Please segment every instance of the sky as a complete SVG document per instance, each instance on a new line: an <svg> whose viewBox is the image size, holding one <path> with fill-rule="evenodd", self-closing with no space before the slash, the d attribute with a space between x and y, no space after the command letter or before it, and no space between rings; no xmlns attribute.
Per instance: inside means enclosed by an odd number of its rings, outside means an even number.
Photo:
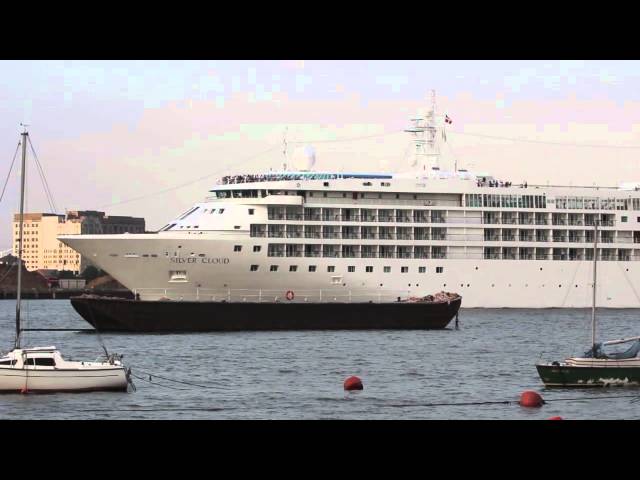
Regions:
<svg viewBox="0 0 640 480"><path fill-rule="evenodd" d="M495 177L516 182L571 185L615 185L627 181L640 181L640 62L636 61L277 61L0 61L0 178L4 185L24 123L28 124L32 143L45 175L58 213L78 209L145 217L148 230L159 228L205 196L218 179L227 174L259 172L282 168L285 130L289 165L296 164L304 147L311 145L316 153L315 170L408 171L411 137L402 131L412 117L429 109L431 91L435 89L438 112L447 114L454 122L447 126L447 142L441 146L441 167L491 172ZM17 158L0 205L0 249L10 248L10 220L18 207L19 173ZM27 212L51 211L31 153L27 170L28 193Z"/></svg>

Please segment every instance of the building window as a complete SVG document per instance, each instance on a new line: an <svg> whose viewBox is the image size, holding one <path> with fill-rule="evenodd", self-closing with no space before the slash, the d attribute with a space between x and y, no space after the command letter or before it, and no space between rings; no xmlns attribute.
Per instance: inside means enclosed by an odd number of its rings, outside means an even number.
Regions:
<svg viewBox="0 0 640 480"><path fill-rule="evenodd" d="M242 250L242 246L240 245L234 245L234 252L240 252Z"/></svg>
<svg viewBox="0 0 640 480"><path fill-rule="evenodd" d="M271 265L270 267L270 271L272 272L276 272L278 269L278 265Z"/></svg>
<svg viewBox="0 0 640 480"><path fill-rule="evenodd" d="M372 273L373 271L373 266L366 266L365 269L366 273Z"/></svg>
<svg viewBox="0 0 640 480"><path fill-rule="evenodd" d="M260 252L261 250L261 246L259 245L255 245L257 246L253 246L253 252Z"/></svg>
<svg viewBox="0 0 640 480"><path fill-rule="evenodd" d="M443 267L439 266L440 267L436 267L436 273L443 273Z"/></svg>
<svg viewBox="0 0 640 480"><path fill-rule="evenodd" d="M390 273L391 271L391 267L389 266L384 266L383 269L384 273Z"/></svg>
<svg viewBox="0 0 640 480"><path fill-rule="evenodd" d="M254 213L255 209L248 209L249 216L250 215L254 215Z"/></svg>
<svg viewBox="0 0 640 480"><path fill-rule="evenodd" d="M355 266L348 266L348 272L352 273L355 272Z"/></svg>
<svg viewBox="0 0 640 480"><path fill-rule="evenodd" d="M328 266L326 271L330 273L335 272L335 266Z"/></svg>
<svg viewBox="0 0 640 480"><path fill-rule="evenodd" d="M310 265L308 269L310 273L311 272L315 272L316 270L316 266L314 265Z"/></svg>
<svg viewBox="0 0 640 480"><path fill-rule="evenodd" d="M424 266L420 266L419 269L419 273L426 273L426 267Z"/></svg>
<svg viewBox="0 0 640 480"><path fill-rule="evenodd" d="M289 271L292 272L296 272L297 270L297 265L290 265Z"/></svg>
<svg viewBox="0 0 640 480"><path fill-rule="evenodd" d="M401 273L408 273L408 266L402 266L401 269Z"/></svg>
<svg viewBox="0 0 640 480"><path fill-rule="evenodd" d="M251 271L253 272L258 271L259 266L257 265L251 265L250 270Z"/></svg>

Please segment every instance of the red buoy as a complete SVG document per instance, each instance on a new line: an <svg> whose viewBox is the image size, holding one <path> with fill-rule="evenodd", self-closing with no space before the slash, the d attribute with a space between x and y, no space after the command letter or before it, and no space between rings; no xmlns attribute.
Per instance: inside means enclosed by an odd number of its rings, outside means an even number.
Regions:
<svg viewBox="0 0 640 480"><path fill-rule="evenodd" d="M519 404L524 407L541 407L544 403L542 396L538 393L534 391L524 391L521 395L520 399Z"/></svg>
<svg viewBox="0 0 640 480"><path fill-rule="evenodd" d="M363 390L363 385L361 379L356 376L351 376L344 381L344 390L350 391L355 390Z"/></svg>
<svg viewBox="0 0 640 480"><path fill-rule="evenodd" d="M547 420L562 420L564 419L560 416L553 416L555 417L551 417Z"/></svg>

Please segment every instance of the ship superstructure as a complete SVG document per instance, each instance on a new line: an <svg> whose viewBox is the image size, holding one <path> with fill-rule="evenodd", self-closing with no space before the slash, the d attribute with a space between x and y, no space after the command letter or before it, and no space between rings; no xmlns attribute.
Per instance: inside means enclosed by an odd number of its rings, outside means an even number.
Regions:
<svg viewBox="0 0 640 480"><path fill-rule="evenodd" d="M162 298L241 301L256 297L273 301L329 301L346 295L373 300L425 295L443 290L461 293L465 307L588 307L591 303L594 223L599 222L598 257L606 283L598 286L598 304L605 307L640 307L640 192L637 184L614 188L516 184L463 170L447 172L429 160L434 116L408 130L416 137L416 154L426 158L413 171L399 174L286 171L227 176L220 180L203 202L198 203L154 234L72 235L58 237L140 296L144 301Z"/></svg>

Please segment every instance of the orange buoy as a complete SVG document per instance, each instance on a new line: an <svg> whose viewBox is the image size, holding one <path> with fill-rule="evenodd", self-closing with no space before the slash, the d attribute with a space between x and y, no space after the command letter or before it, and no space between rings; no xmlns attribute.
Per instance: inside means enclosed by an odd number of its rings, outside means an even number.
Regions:
<svg viewBox="0 0 640 480"><path fill-rule="evenodd" d="M524 407L541 407L544 403L542 396L538 393L534 391L524 391L521 395L520 399L519 404Z"/></svg>
<svg viewBox="0 0 640 480"><path fill-rule="evenodd" d="M564 419L560 416L553 416L555 417L551 417L547 420L562 420Z"/></svg>
<svg viewBox="0 0 640 480"><path fill-rule="evenodd" d="M356 376L351 376L344 381L344 390L350 391L355 390L363 390L363 386L362 382L360 378Z"/></svg>

